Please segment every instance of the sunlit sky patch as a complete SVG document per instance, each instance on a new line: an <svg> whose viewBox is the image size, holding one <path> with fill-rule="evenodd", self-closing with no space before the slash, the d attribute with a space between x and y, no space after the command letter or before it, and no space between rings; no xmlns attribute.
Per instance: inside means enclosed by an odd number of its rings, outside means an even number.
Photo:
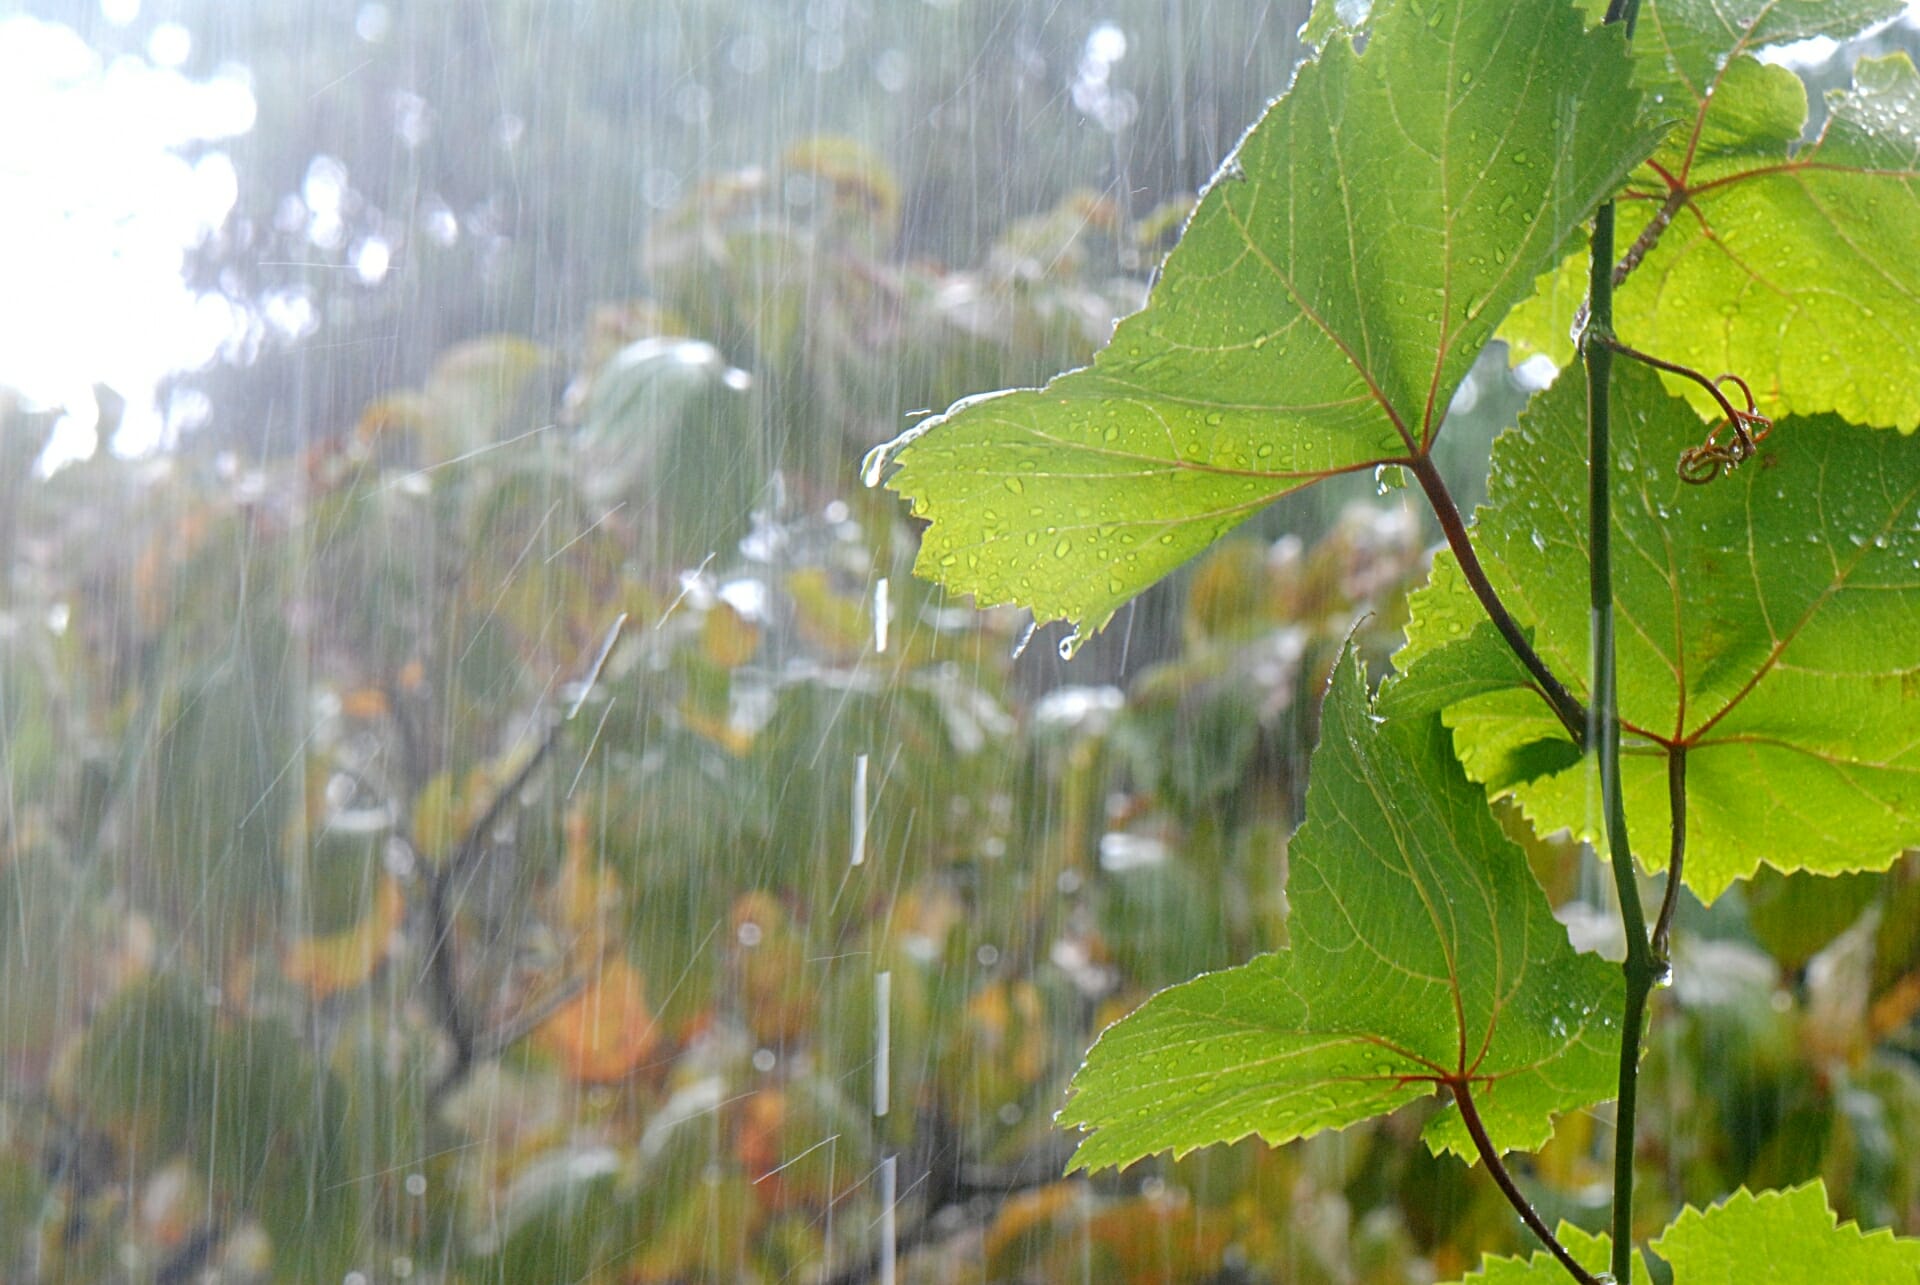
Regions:
<svg viewBox="0 0 1920 1285"><path fill-rule="evenodd" d="M41 467L88 455L96 447L93 383L103 382L124 396L128 406L113 448L129 455L151 450L194 415L194 407L156 408L153 391L166 374L207 364L240 335L245 324L226 301L186 290L180 274L183 253L222 223L238 195L234 166L215 144L251 130L257 110L244 67L224 69L209 80L192 80L180 72L192 52L193 33L176 23L155 22L146 30L145 55L104 58L69 27L24 17L0 18L0 119L15 123L0 132L0 385L18 389L35 403L69 409ZM1118 127L1131 117L1132 100L1109 89L1109 69L1125 56L1127 36L1119 27L1105 23L1090 35L1072 92L1100 105ZM1813 40L1767 52L1768 60L1796 67L1813 66L1833 54L1833 41ZM142 20L140 0L100 0L103 21L127 29ZM355 268L369 281L386 274L385 246L356 251ZM1910 0L1905 22L1920 26L1920 0Z"/></svg>
<svg viewBox="0 0 1920 1285"><path fill-rule="evenodd" d="M222 223L237 196L236 173L228 156L214 149L190 161L179 151L185 144L241 136L254 122L255 102L240 69L198 82L179 73L191 50L191 34L178 24L158 23L148 35L146 57L122 56L107 62L69 27L22 17L0 19L0 119L14 123L0 132L0 381L40 403L71 408L51 455L82 456L93 449L93 381L105 382L128 399L118 449L138 452L160 441L166 425L152 403L155 384L169 372L207 363L234 330L231 308L219 299L194 297L181 282L182 252ZM138 9L123 0L110 0L109 20Z"/></svg>

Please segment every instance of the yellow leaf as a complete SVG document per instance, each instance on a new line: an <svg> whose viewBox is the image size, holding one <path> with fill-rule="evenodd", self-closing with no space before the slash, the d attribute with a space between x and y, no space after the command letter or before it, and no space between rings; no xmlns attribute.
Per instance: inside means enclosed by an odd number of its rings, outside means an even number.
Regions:
<svg viewBox="0 0 1920 1285"><path fill-rule="evenodd" d="M885 160L863 143L841 136L821 135L802 140L789 148L783 158L786 169L807 173L827 188L835 212L866 222L879 240L890 240L898 228L901 200L897 182Z"/></svg>
<svg viewBox="0 0 1920 1285"><path fill-rule="evenodd" d="M448 772L440 772L430 779L415 798L412 809L412 837L416 851L425 859L432 860L452 844L456 833L454 811L452 778Z"/></svg>
<svg viewBox="0 0 1920 1285"><path fill-rule="evenodd" d="M831 589L826 571L819 568L805 568L792 572L787 578L787 588L793 599L796 626L802 638L828 661L852 660L863 652L872 635L870 618L863 603L837 596Z"/></svg>
<svg viewBox="0 0 1920 1285"><path fill-rule="evenodd" d="M289 981L304 988L312 998L319 1000L363 984L387 955L405 909L400 888L393 877L384 875L376 889L372 909L359 924L336 933L303 937L288 947L282 957L282 973Z"/></svg>
<svg viewBox="0 0 1920 1285"><path fill-rule="evenodd" d="M723 601L715 604L706 614L702 626L699 645L702 655L715 666L731 669L750 661L758 648L761 634L758 626L748 620L729 604Z"/></svg>
<svg viewBox="0 0 1920 1285"><path fill-rule="evenodd" d="M705 713L694 707L690 701L683 700L680 709L681 716L688 728L736 757L744 757L752 747L754 738L752 733L733 724L729 718Z"/></svg>

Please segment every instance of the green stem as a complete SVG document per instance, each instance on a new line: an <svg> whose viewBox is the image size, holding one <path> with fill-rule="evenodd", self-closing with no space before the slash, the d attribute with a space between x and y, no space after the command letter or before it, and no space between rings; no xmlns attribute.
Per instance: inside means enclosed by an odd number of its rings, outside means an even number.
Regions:
<svg viewBox="0 0 1920 1285"><path fill-rule="evenodd" d="M1626 938L1625 999L1621 1030L1615 1140L1612 1270L1615 1280L1629 1280L1632 1260L1632 1202L1638 1059L1647 999L1656 975L1629 842L1620 779L1611 559L1610 378L1614 351L1607 341L1611 333L1614 206L1610 201L1597 211L1591 253L1589 340L1583 345L1588 377L1589 426L1590 592L1592 672L1587 745L1597 755L1606 838Z"/></svg>
<svg viewBox="0 0 1920 1285"><path fill-rule="evenodd" d="M1649 942L1627 830L1620 775L1611 555L1610 378L1614 353L1612 323L1615 210L1611 200L1597 210L1591 247L1588 331L1583 347L1588 378L1589 408L1590 597L1592 636L1592 672L1588 745L1597 756L1607 844L1626 939L1625 982L1617 1094L1611 1268L1615 1281L1630 1281L1633 1258L1632 1215L1638 1064L1648 997L1660 971ZM1631 39L1638 0L1612 0L1605 21L1623 23Z"/></svg>

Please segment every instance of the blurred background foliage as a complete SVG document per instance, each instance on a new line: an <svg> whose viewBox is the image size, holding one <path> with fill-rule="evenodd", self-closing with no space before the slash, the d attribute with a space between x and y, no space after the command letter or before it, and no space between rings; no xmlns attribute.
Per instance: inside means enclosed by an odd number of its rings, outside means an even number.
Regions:
<svg viewBox="0 0 1920 1285"><path fill-rule="evenodd" d="M1522 1238L1490 1183L1418 1145L1419 1112L1276 1151L1246 1144L1070 1182L1052 1112L1093 1035L1155 988L1286 943L1285 866L1325 671L1349 634L1379 672L1434 538L1386 478L1324 488L1276 509L1148 597L1069 665L1014 612L977 613L912 578L913 524L856 480L859 455L917 411L1083 361L1142 292L1192 193L1297 57L1298 4L670 1L646 9L521 3L240 9L182 1L152 14L189 28L200 65L246 64L259 105L231 218L187 266L246 321L224 360L178 380L206 398L206 421L161 455L33 469L58 416L0 392L0 1060L0 1278L12 1281L852 1281L878 1278L888 1186L901 1280L1411 1282L1456 1275ZM1645 1105L1644 1210L1823 1175L1844 1216L1920 1231L1920 873L1910 859L1883 876L1765 878L1684 921L1674 987L1660 1000ZM1579 1115L1521 1175L1542 1210L1597 1228L1606 1214L1606 1120ZM1444 459L1461 495L1478 495L1488 442L1527 394L1493 351L1452 410ZM1607 883L1578 848L1507 817L1579 945L1607 949ZM141 34L42 3L109 50Z"/></svg>

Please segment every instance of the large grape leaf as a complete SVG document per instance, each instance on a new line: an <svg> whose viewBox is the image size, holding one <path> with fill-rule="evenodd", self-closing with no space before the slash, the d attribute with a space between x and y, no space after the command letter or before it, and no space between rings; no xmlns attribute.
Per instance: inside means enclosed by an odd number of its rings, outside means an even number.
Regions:
<svg viewBox="0 0 1920 1285"><path fill-rule="evenodd" d="M1897 1237L1889 1230L1865 1232L1852 1222L1842 1225L1828 1206L1824 1184L1817 1180L1796 1188L1755 1194L1743 1189L1705 1211L1687 1208L1650 1247L1673 1268L1676 1285L1721 1285L1764 1280L1773 1285L1825 1285L1838 1281L1887 1282L1920 1280L1920 1240Z"/></svg>
<svg viewBox="0 0 1920 1285"><path fill-rule="evenodd" d="M1636 73L1651 111L1681 118L1619 204L1619 245L1623 255L1657 221L1665 228L1615 294L1615 328L1625 342L1712 374L1730 370L1745 376L1768 414L1835 412L1858 422L1910 431L1920 422L1920 139L1920 78L1904 55L1858 63L1852 89L1829 95L1829 115L1817 139L1800 144L1808 110L1804 83L1788 68L1760 63L1753 53L1766 47L1814 36L1844 37L1902 8L1891 0L1655 0L1644 7L1635 46ZM1586 290L1585 255L1573 255L1502 327L1516 359L1542 351L1564 365L1570 358L1569 325ZM1696 389L1689 396L1703 409L1711 404Z"/></svg>
<svg viewBox="0 0 1920 1285"><path fill-rule="evenodd" d="M1635 849L1647 868L1663 868L1669 855L1669 758L1683 751L1688 795L1686 884L1707 901L1761 864L1826 872L1884 867L1920 838L1920 442L1861 431L1829 416L1781 420L1755 461L1707 486L1687 486L1676 477L1675 458L1703 433L1698 418L1643 366L1617 361L1614 376L1614 562L1623 786ZM1478 515L1474 543L1496 587L1534 636L1546 663L1582 695L1589 668L1584 381L1577 367L1563 376L1495 446L1488 504ZM1542 698L1516 685L1506 692L1474 695L1446 713L1470 776L1496 780L1519 749L1565 737ZM1475 604L1450 556L1441 555L1429 586L1416 593L1399 690L1422 685L1421 669L1435 665L1446 690L1462 690L1460 630ZM1600 840L1590 759L1510 785L1535 824Z"/></svg>
<svg viewBox="0 0 1920 1285"><path fill-rule="evenodd" d="M1735 1285L1763 1281L1771 1285L1827 1285L1831 1282L1908 1282L1920 1279L1920 1239L1898 1238L1889 1230L1866 1232L1853 1223L1841 1224L1828 1206L1824 1184L1817 1180L1797 1188L1753 1193L1743 1189L1705 1211L1688 1207L1650 1246L1669 1266L1674 1285ZM1528 1260L1491 1258L1458 1285L1546 1285L1567 1280L1563 1267L1542 1252ZM1562 1233L1577 1258L1592 1269L1604 1266L1610 1241L1606 1236L1588 1237L1563 1225ZM1634 1281L1648 1281L1644 1257L1634 1254Z"/></svg>
<svg viewBox="0 0 1920 1285"><path fill-rule="evenodd" d="M1491 5L1460 0L1398 0L1375 16L1364 55L1341 34L1238 144L1204 195L1142 312L1123 320L1091 366L1056 378L1042 390L1014 390L967 399L870 454L864 474L872 484L897 460L890 483L929 522L915 569L987 604L1013 602L1095 631L1127 600L1276 497L1330 475L1425 455L1459 381L1504 315L1559 256L1574 228L1651 148L1655 134L1639 125L1620 31L1585 31L1579 13L1566 4Z"/></svg>
<svg viewBox="0 0 1920 1285"><path fill-rule="evenodd" d="M1736 59L1749 58L1761 50L1815 38L1846 39L1873 24L1901 13L1903 0L1644 0L1639 13L1634 40L1637 81L1670 109L1691 113L1689 125L1717 92ZM1684 140L1675 140L1662 149L1684 150Z"/></svg>
<svg viewBox="0 0 1920 1285"><path fill-rule="evenodd" d="M1256 1133L1273 1144L1380 1115L1439 1089L1467 1090L1496 1147L1535 1148L1550 1135L1553 1113L1606 1099L1613 1094L1621 986L1618 970L1596 956L1576 955L1523 857L1453 761L1437 716L1382 720L1373 709L1358 660L1350 650L1336 667L1311 772L1305 821L1290 844L1290 949L1164 990L1102 1035L1076 1077L1062 1123L1092 1131L1073 1157L1077 1169L1119 1165L1170 1147L1176 1154ZM1449 1109L1429 1125L1429 1144L1465 1152L1469 1143L1458 1112Z"/></svg>

